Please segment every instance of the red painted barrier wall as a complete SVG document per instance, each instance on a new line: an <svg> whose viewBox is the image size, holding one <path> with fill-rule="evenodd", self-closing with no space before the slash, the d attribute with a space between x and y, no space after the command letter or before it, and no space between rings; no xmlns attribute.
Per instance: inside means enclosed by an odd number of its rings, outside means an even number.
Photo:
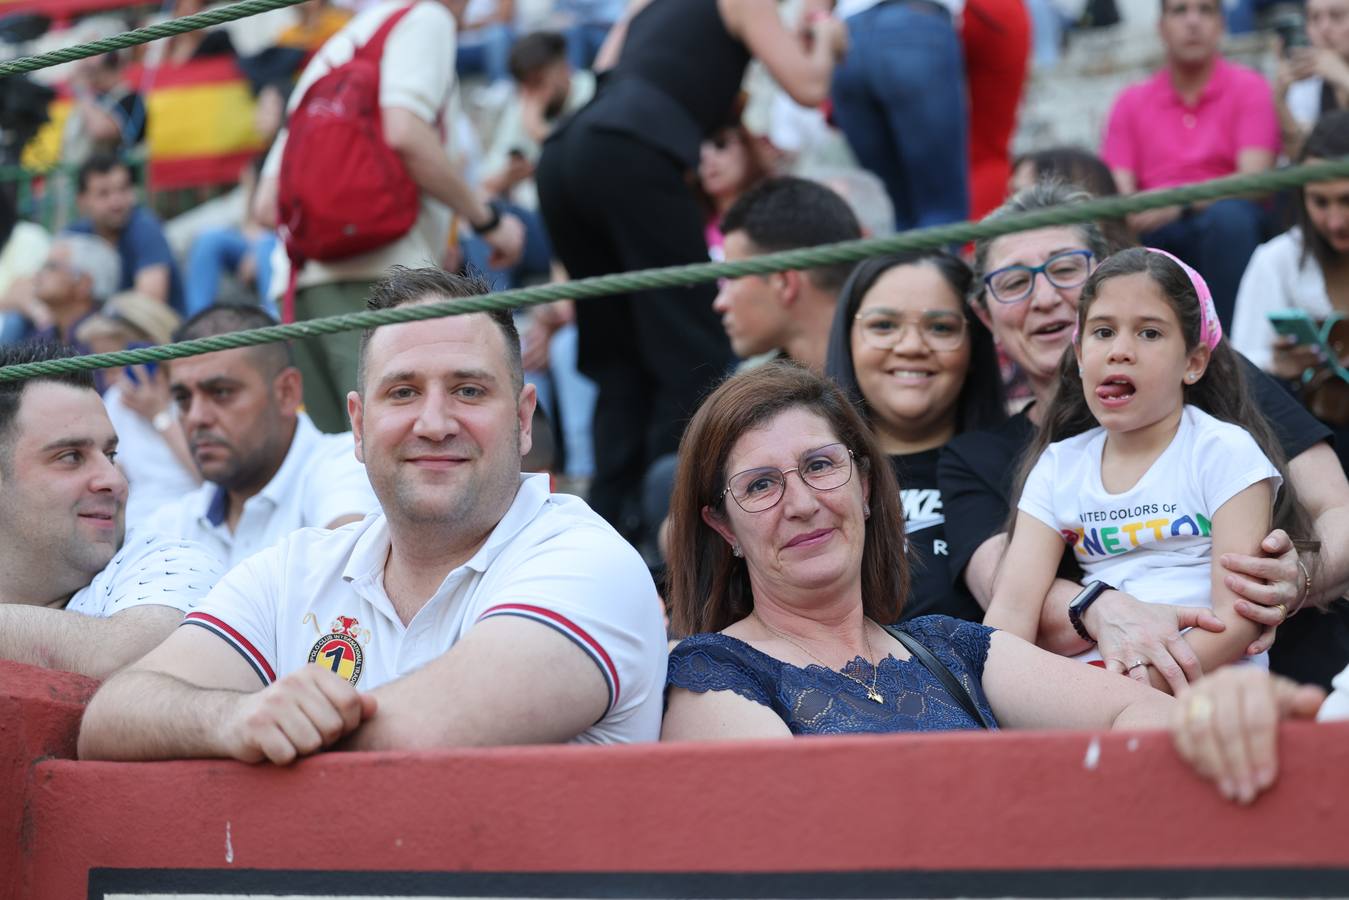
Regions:
<svg viewBox="0 0 1349 900"><path fill-rule="evenodd" d="M956 870L1343 869L1349 886L1349 726L1290 725L1283 730L1281 782L1249 809L1231 805L1179 763L1165 734L1006 733L860 737L731 744L524 748L407 754L325 754L284 769L212 761L145 764L91 763L41 757L69 755L86 682L0 663L0 751L5 773L0 872L13 874L9 896L40 899L89 897L89 871L96 868L271 869L426 872L771 872L780 873Z"/></svg>

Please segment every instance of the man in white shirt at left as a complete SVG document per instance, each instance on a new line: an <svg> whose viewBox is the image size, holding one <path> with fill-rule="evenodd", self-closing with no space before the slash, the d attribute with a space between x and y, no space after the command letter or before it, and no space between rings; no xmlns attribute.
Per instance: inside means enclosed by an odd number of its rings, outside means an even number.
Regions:
<svg viewBox="0 0 1349 900"><path fill-rule="evenodd" d="M115 462L118 439L88 372L0 383L0 658L103 678L143 655L174 630L192 604L212 589L224 568L198 544L137 534L124 542L124 514L128 486ZM32 344L0 349L0 366L57 359L69 352L54 345Z"/></svg>
<svg viewBox="0 0 1349 900"><path fill-rule="evenodd" d="M667 641L655 587L639 554L579 498L550 493L547 475L522 475L521 460L531 447L535 389L524 383L519 338L508 310L382 326L362 335L358 386L347 398L358 450L381 502L382 513L332 531L303 529L234 568L161 646L105 685L88 706L79 737L80 757L112 759L219 757L284 764L335 744L355 750L409 750L471 745L656 741L660 731ZM486 293L486 285L435 269L394 269L374 290L371 307L385 309Z"/></svg>
<svg viewBox="0 0 1349 900"><path fill-rule="evenodd" d="M157 534L199 541L232 568L298 529L308 527L334 528L359 520L379 507L365 470L355 456L352 433L324 435L301 409L303 389L301 372L294 366L288 343L224 350L174 361L170 369L170 393L194 461L204 481L201 487L154 513L147 526ZM277 324L270 315L253 305L215 305L193 316L174 335L177 342Z"/></svg>

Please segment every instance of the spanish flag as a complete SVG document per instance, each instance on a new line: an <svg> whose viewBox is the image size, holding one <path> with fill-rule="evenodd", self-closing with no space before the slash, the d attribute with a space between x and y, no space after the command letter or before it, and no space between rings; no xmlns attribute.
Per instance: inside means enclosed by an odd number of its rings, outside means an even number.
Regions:
<svg viewBox="0 0 1349 900"><path fill-rule="evenodd" d="M127 84L146 91L144 98L147 110L147 144L150 186L156 190L237 182L241 169L263 148L263 140L254 127L254 98L233 57L212 57L174 66L165 65L148 71L137 65L126 69ZM50 108L51 120L24 151L23 164L36 172L49 170L59 158L59 147L63 124L72 104L68 93L62 90Z"/></svg>

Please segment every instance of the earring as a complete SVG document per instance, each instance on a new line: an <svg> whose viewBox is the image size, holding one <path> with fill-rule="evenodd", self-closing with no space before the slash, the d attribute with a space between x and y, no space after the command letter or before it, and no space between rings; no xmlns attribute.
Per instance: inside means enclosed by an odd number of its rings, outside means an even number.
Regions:
<svg viewBox="0 0 1349 900"><path fill-rule="evenodd" d="M1080 379L1084 374L1084 370L1083 367L1079 366L1077 369L1077 373Z"/></svg>
<svg viewBox="0 0 1349 900"><path fill-rule="evenodd" d="M1196 379L1196 373L1187 373L1186 378L1186 382L1193 383Z"/></svg>
<svg viewBox="0 0 1349 900"><path fill-rule="evenodd" d="M736 558L742 558L743 554L741 548L737 545L733 545L731 549L732 555Z"/></svg>
<svg viewBox="0 0 1349 900"><path fill-rule="evenodd" d="M864 520L869 519L871 515L871 510L869 506L864 508Z"/></svg>

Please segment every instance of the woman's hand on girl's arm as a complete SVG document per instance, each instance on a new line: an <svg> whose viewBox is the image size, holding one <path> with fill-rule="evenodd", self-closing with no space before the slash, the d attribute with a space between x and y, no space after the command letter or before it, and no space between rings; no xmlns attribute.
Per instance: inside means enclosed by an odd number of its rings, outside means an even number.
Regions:
<svg viewBox="0 0 1349 900"><path fill-rule="evenodd" d="M1143 602L1124 592L1112 590L1104 593L1087 611L1083 618L1085 627L1094 638L1108 671L1128 675L1138 681L1175 692L1203 674L1202 664L1181 633L1184 629L1197 628L1207 632L1223 632L1227 625L1209 609ZM1147 667L1132 667L1139 659L1147 662ZM1067 620L1066 603L1061 614Z"/></svg>
<svg viewBox="0 0 1349 900"><path fill-rule="evenodd" d="M772 738L788 738L792 735L786 723L771 709L728 690L697 693L682 688L672 687L669 691L668 705L662 723L661 741L679 741Z"/></svg>
<svg viewBox="0 0 1349 900"><path fill-rule="evenodd" d="M1232 574L1227 586L1251 603L1236 607L1239 613L1267 627L1282 622L1284 611L1277 608L1282 602L1289 613L1300 608L1299 604L1324 608L1331 602L1349 591L1349 482L1335 452L1327 441L1321 441L1289 460L1287 473L1314 528L1313 537L1321 542L1311 593L1304 597L1304 580L1289 536L1281 530L1272 531L1261 545L1261 555L1228 554L1219 561Z"/></svg>
<svg viewBox="0 0 1349 900"><path fill-rule="evenodd" d="M1137 728L1164 728L1174 699L1137 682L1084 663L1050 653L1006 633L993 634L982 678L985 694L999 724L1004 728L1077 729Z"/></svg>
<svg viewBox="0 0 1349 900"><path fill-rule="evenodd" d="M1239 597L1232 606L1238 614L1263 628L1258 637L1246 650L1247 655L1255 655L1267 651L1274 643L1277 629L1291 613L1308 601L1304 595L1307 590L1296 548L1286 532L1277 528L1263 540L1260 548L1267 556L1255 556L1239 553L1227 553L1219 557L1219 563L1226 572L1223 582L1227 589Z"/></svg>
<svg viewBox="0 0 1349 900"><path fill-rule="evenodd" d="M1277 773L1277 730L1280 719L1314 717L1326 695L1319 687L1298 685L1253 666L1225 668L1205 678L1179 694L1171 712L1170 727L1177 752L1198 771L1200 775L1215 782L1225 797L1241 803L1250 803L1260 791L1270 787Z"/></svg>
<svg viewBox="0 0 1349 900"><path fill-rule="evenodd" d="M1049 591L1054 582L1059 560L1063 552L1064 540L1056 531L1038 519L1024 512L1018 512L1015 530L996 573L992 597L984 621L986 625L1010 632L1030 642L1035 642L1042 609Z"/></svg>

